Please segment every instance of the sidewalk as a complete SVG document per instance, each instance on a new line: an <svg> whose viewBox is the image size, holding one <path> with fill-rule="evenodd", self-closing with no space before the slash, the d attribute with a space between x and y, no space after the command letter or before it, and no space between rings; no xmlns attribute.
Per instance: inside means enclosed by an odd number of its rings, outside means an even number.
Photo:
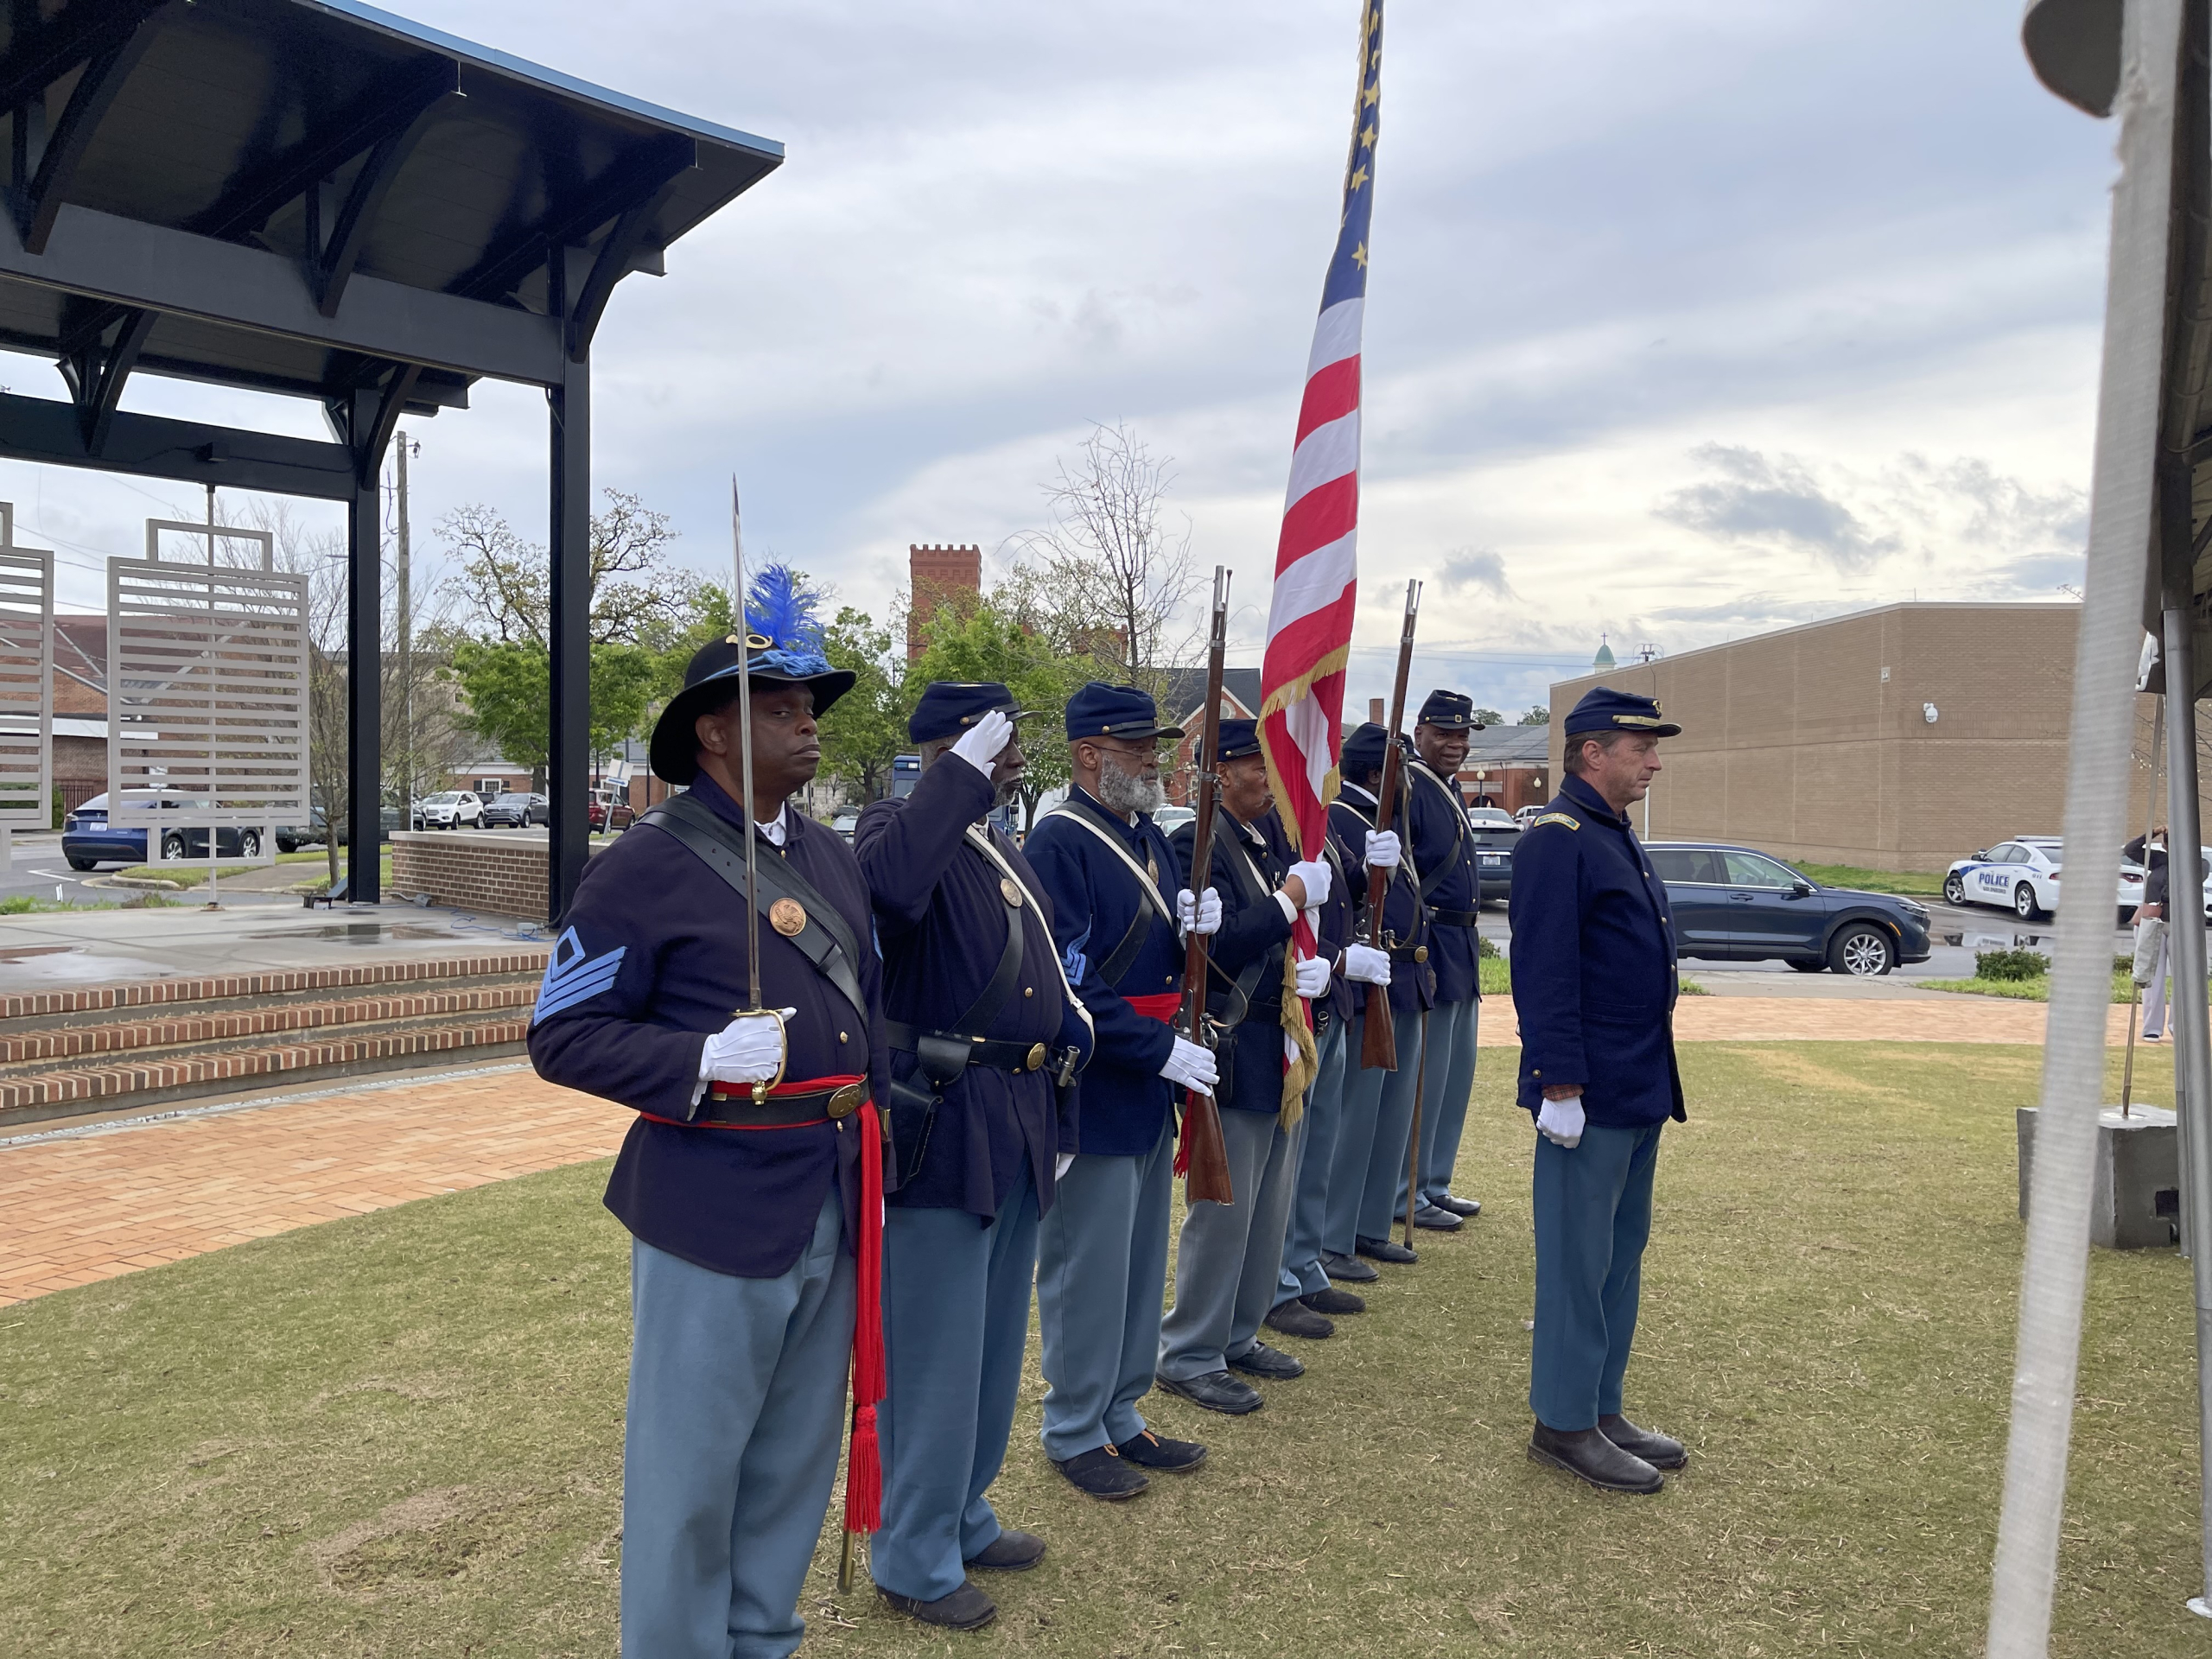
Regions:
<svg viewBox="0 0 2212 1659"><path fill-rule="evenodd" d="M300 1227L614 1154L632 1118L623 1108L546 1084L516 1065L423 1078L398 1078L161 1119L49 1132L0 1146L0 1306ZM2045 1005L1972 996L1879 1002L1792 998L1686 997L1677 1007L1677 1037L1683 1041L1848 1040L2037 1045L2042 1042ZM1482 1046L1508 1047L1519 1041L1510 998L1489 998L1482 1007ZM2126 1008L2113 1008L2112 1039L2124 1041Z"/></svg>

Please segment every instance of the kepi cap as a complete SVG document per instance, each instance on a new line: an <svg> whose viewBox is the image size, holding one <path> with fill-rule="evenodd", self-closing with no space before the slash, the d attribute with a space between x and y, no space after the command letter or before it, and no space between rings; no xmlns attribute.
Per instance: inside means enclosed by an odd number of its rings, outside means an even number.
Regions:
<svg viewBox="0 0 2212 1659"><path fill-rule="evenodd" d="M1257 721L1249 719L1224 719L1219 722L1217 760L1233 760L1260 753L1262 747Z"/></svg>
<svg viewBox="0 0 2212 1659"><path fill-rule="evenodd" d="M1418 723L1448 730L1482 730L1484 726L1473 718L1471 696L1459 692L1438 688L1430 693L1422 705L1418 716Z"/></svg>
<svg viewBox="0 0 2212 1659"><path fill-rule="evenodd" d="M1656 737L1670 737L1680 734L1682 728L1662 719L1661 706L1656 700L1600 686L1584 695L1564 722L1567 737L1615 732L1641 733Z"/></svg>
<svg viewBox="0 0 2212 1659"><path fill-rule="evenodd" d="M928 684L907 722L910 739L918 743L961 735L990 711L1002 711L1015 721L1033 717L1039 711L1019 709L1010 689L1002 683L966 683L938 681Z"/></svg>
<svg viewBox="0 0 2212 1659"><path fill-rule="evenodd" d="M1184 734L1180 728L1159 724L1154 700L1139 687L1092 681L1081 687L1068 702L1065 718L1065 734L1070 741L1103 737L1136 741L1180 738Z"/></svg>

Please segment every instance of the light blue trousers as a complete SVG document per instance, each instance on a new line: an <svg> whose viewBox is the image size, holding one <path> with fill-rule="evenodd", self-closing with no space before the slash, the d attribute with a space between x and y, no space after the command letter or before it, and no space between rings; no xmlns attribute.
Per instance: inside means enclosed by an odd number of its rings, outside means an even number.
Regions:
<svg viewBox="0 0 2212 1659"><path fill-rule="evenodd" d="M1225 1370L1228 1361L1250 1352L1264 1318L1274 1304L1294 1184L1296 1152L1304 1126L1286 1134L1278 1116L1231 1109L1220 1111L1233 1202L1202 1200L1188 1205L1177 1249L1175 1301L1161 1325L1158 1374L1179 1381Z"/></svg>
<svg viewBox="0 0 2212 1659"><path fill-rule="evenodd" d="M624 1659L783 1659L798 1648L804 1628L796 1609L831 1495L843 1425L855 1307L854 1261L842 1249L842 1204L834 1183L807 1247L792 1268L775 1278L748 1279L712 1272L632 1239L633 1342L625 1443L620 1639Z"/></svg>
<svg viewBox="0 0 2212 1659"><path fill-rule="evenodd" d="M1347 1022L1340 1019L1333 1021L1319 1046L1317 1074L1308 1092L1295 1160L1294 1192L1287 1224L1276 1300L1278 1303L1324 1289L1329 1282L1320 1265L1329 1185L1344 1106Z"/></svg>
<svg viewBox="0 0 2212 1659"><path fill-rule="evenodd" d="M1002 1529L985 1495L1001 1468L1018 1398L1036 1262L1039 1223L1036 1192L1027 1164L992 1224L961 1210L890 1207L886 1216L884 1296L888 1393L878 1418L885 1473L883 1523L869 1546L870 1574L879 1587L925 1601L957 1591L965 1578L964 1563L996 1541Z"/></svg>
<svg viewBox="0 0 2212 1659"><path fill-rule="evenodd" d="M1357 1179L1351 1200L1356 1206L1351 1230L1360 1238L1387 1238L1404 1211L1400 1198L1406 1178L1423 1040L1421 1017L1416 1014L1401 1017L1395 1026L1398 1068L1395 1072L1360 1070L1351 1072L1354 1081L1347 1091L1362 1090L1361 1099L1375 1103L1367 1115L1373 1125L1363 1175ZM1338 1198L1332 1188L1331 1206L1333 1218ZM1331 1249L1338 1234L1332 1219ZM1347 1064L1356 1065L1356 1053Z"/></svg>
<svg viewBox="0 0 2212 1659"><path fill-rule="evenodd" d="M1041 1440L1049 1457L1059 1461L1137 1437L1147 1427L1135 1404L1154 1383L1166 1276L1175 1137L1172 1118L1151 1152L1135 1156L1077 1154L1058 1185L1054 1206L1040 1223L1038 1290L1042 1370L1046 1383Z"/></svg>
<svg viewBox="0 0 2212 1659"><path fill-rule="evenodd" d="M1429 1014L1425 1040L1427 1058L1421 1116L1421 1150L1419 1160L1421 1202L1432 1205L1448 1191L1471 1096L1476 1065L1479 1003L1471 998L1464 1001L1438 1004ZM1405 1167L1400 1167L1395 1215L1403 1217L1406 1198Z"/></svg>
<svg viewBox="0 0 2212 1659"><path fill-rule="evenodd" d="M1530 1405L1538 1421L1555 1430L1573 1433L1595 1427L1600 1417L1622 1412L1623 1385L1639 1306L1641 1261L1650 1231L1654 1175L1662 1123L1637 1128L1586 1127L1577 1147L1565 1149L1538 1134L1535 1150L1533 1207L1536 1271Z"/></svg>

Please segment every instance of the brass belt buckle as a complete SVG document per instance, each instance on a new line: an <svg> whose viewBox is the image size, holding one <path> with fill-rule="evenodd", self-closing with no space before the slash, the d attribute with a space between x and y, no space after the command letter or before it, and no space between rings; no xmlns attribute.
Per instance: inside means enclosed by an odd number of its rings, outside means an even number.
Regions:
<svg viewBox="0 0 2212 1659"><path fill-rule="evenodd" d="M1041 1042L1032 1044L1025 1057L1024 1070L1032 1071L1041 1070L1046 1062L1047 1055L1047 1046Z"/></svg>
<svg viewBox="0 0 2212 1659"><path fill-rule="evenodd" d="M865 1084L855 1083L841 1086L831 1094L826 1106L826 1115L833 1120L842 1120L856 1111L868 1097Z"/></svg>
<svg viewBox="0 0 2212 1659"><path fill-rule="evenodd" d="M1414 947L1413 958L1415 963L1425 963L1429 955L1428 947L1424 944Z"/></svg>

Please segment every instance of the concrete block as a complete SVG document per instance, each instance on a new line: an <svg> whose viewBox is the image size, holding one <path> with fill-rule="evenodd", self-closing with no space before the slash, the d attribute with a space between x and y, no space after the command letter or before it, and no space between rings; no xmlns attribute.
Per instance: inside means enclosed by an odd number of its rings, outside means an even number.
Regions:
<svg viewBox="0 0 2212 1659"><path fill-rule="evenodd" d="M2117 1106L2106 1106L2100 1113L2092 1180L2090 1236L2092 1244L2108 1249L2164 1248L2173 1244L2179 1217L2179 1161L2176 1113L2171 1109L2136 1104L2125 1118ZM2016 1110L2019 1214L2024 1221L2028 1214L2037 1108L2023 1106Z"/></svg>

